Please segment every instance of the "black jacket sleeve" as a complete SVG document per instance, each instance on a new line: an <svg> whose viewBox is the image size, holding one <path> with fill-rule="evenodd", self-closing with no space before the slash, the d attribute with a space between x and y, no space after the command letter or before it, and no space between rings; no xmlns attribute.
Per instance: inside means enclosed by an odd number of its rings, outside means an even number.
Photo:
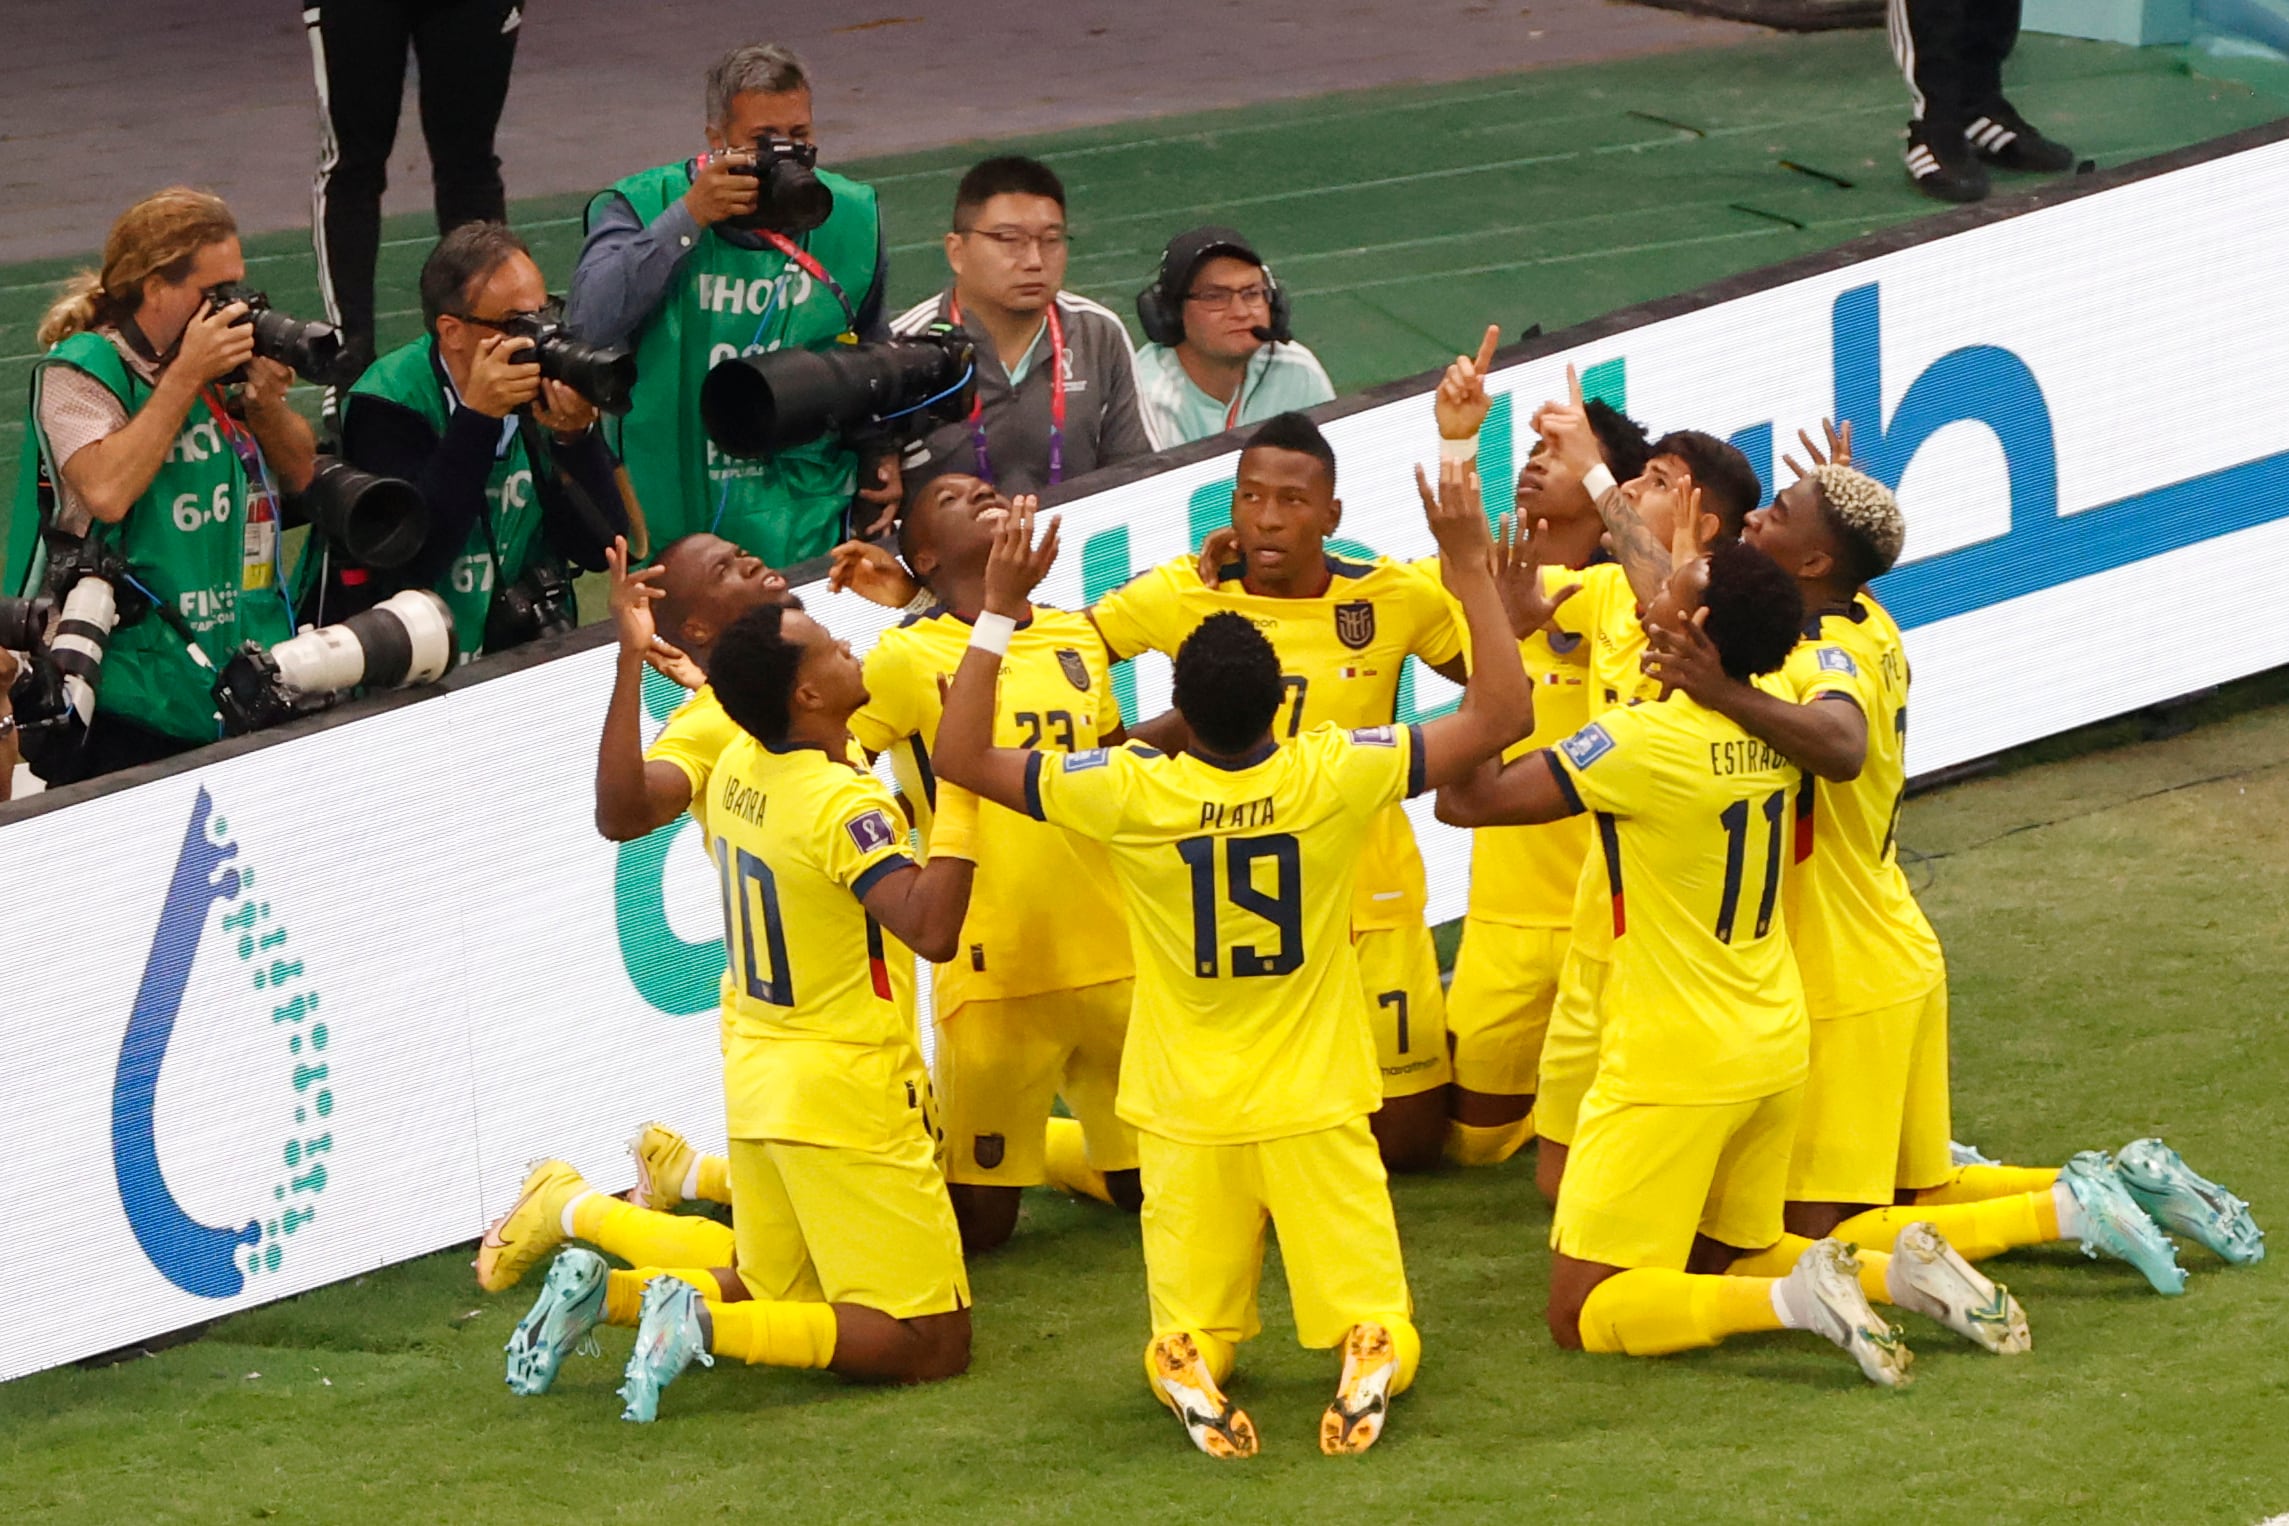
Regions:
<svg viewBox="0 0 2289 1526"><path fill-rule="evenodd" d="M543 512L543 532L549 546L568 563L587 571L603 571L611 537L628 534L628 518L614 475L615 463L599 428L593 428L569 446L550 439L547 449L555 470L536 470L536 489ZM586 505L576 502L573 490L585 495Z"/></svg>

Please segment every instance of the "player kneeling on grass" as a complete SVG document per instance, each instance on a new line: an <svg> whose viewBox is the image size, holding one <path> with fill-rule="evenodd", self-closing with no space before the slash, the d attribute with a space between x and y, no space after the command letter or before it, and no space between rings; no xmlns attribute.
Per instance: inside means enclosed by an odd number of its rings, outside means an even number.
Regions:
<svg viewBox="0 0 2289 1526"><path fill-rule="evenodd" d="M1554 1220L1548 1324L1561 1347L1647 1356L1717 1343L1729 1334L1783 1328L1813 1329L1851 1353L1874 1382L1904 1383L1911 1359L1895 1331L1871 1310L1852 1247L1831 1239L1806 1247L1783 1277L1724 1275L1738 1260L1781 1241L1783 1192L1809 1051L1804 999L1778 910L1787 807L1800 771L1769 746L1685 696L1611 712L1556 746L1483 772L1440 795L1440 817L1462 825L1549 821L1591 810L1611 896L1614 958L1602 999L1601 1061L1582 1107ZM1729 674L1743 681L1779 667L1794 644L1803 609L1793 581L1765 555L1732 543L1701 557L1689 531L1679 536L1672 575L1646 616L1652 627L1692 620L1706 629Z"/></svg>
<svg viewBox="0 0 2289 1526"><path fill-rule="evenodd" d="M1794 576L1810 617L1773 693L1727 674L1706 634L1687 624L1652 634L1654 675L1783 752L1813 775L1797 804L1785 913L1812 1020L1810 1071L1789 1173L1787 1222L1795 1236L1835 1235L1869 1249L1924 1254L1927 1224L1974 1262L2012 1248L2067 1239L2137 1267L2164 1294L2181 1292L2185 1279L2162 1225L2191 1236L2232 1263L2260 1259L2263 1238L2240 1199L2194 1172L2158 1138L2135 1141L2115 1157L2083 1151L2060 1170L1955 1161L1951 1148L1946 973L1941 947L1898 862L1910 675L1899 630L1867 586L1896 562L1906 531L1895 495L1849 465L1850 424L1828 429L1826 452L1801 435L1813 464L1746 522L1743 537ZM1998 1350L2024 1349L2028 1337L2015 1305L1998 1289L1986 1299L1969 1283L1962 1290Z"/></svg>
<svg viewBox="0 0 2289 1526"><path fill-rule="evenodd" d="M702 1279L741 1301L710 1297L683 1276L609 1272L597 1254L578 1247L560 1254L541 1299L511 1341L510 1382L522 1392L544 1391L561 1361L599 1320L639 1323L622 1393L627 1420L654 1419L660 1391L694 1359L730 1354L752 1363L831 1368L848 1376L898 1382L937 1380L966 1370L970 1343L969 1294L957 1227L936 1158L928 1078L915 1045L909 948L939 961L953 953L973 878L965 824L943 813L937 854L921 869L908 860L888 788L847 760L848 718L868 698L857 658L808 616L770 604L739 616L714 644L707 671L715 698L744 734L721 752L695 809L725 888L729 959L725 1074L737 1277ZM524 1238L514 1212L497 1238L513 1246Z"/></svg>
<svg viewBox="0 0 2289 1526"><path fill-rule="evenodd" d="M1420 1352L1385 1173L1368 1120L1382 1093L1350 929L1354 868L1384 809L1439 782L1461 779L1531 727L1531 698L1491 572L1491 541L1473 480L1451 464L1424 502L1472 636L1471 678L1458 712L1423 725L1309 730L1281 746L1272 731L1283 696L1279 655L1246 617L1221 611L1202 619L1176 650L1173 698L1192 736L1188 753L1171 757L1138 743L1072 754L993 747L993 683L1018 615L1055 554L1055 525L1034 549L1029 512L1005 521L987 568L985 607L949 693L936 745L939 774L987 799L1108 845L1139 971L1116 1109L1137 1131L1144 1197L1142 1227L1153 1330L1144 1361L1153 1390L1210 1456L1248 1456L1259 1447L1255 1424L1222 1393L1239 1342L1258 1332L1256 1297L1267 1221L1278 1228L1301 1343L1346 1351L1339 1393L1320 1421L1320 1447L1330 1454L1362 1452L1379 1437L1390 1399L1410 1383Z"/></svg>

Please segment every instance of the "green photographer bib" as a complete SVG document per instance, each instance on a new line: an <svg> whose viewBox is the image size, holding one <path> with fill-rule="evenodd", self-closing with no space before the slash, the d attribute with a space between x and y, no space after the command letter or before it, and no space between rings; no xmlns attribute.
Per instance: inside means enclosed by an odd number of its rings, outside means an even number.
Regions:
<svg viewBox="0 0 2289 1526"><path fill-rule="evenodd" d="M219 735L211 684L233 651L249 639L270 646L293 634L291 615L279 584L276 509L267 492L250 492L248 474L204 396L194 406L151 485L118 525L96 524L95 538L120 550L138 582L186 623L215 671L199 667L174 627L153 611L114 632L104 662L98 696L98 710L184 740L209 741ZM132 417L149 397L152 389L131 371L108 338L84 331L59 342L35 368L30 435L46 453L35 414L41 374L56 365L70 365L106 385ZM16 517L35 516L36 452L27 450L22 463Z"/></svg>
<svg viewBox="0 0 2289 1526"><path fill-rule="evenodd" d="M767 460L746 461L720 455L707 439L699 414L700 388L710 368L724 359L784 348L818 349L848 332L849 320L834 293L775 248L743 249L710 229L703 231L662 301L638 332L633 408L613 426L611 440L626 465L644 513L653 554L681 535L710 530L781 568L827 552L835 543L854 489L854 456L836 440L822 439ZM874 278L880 230L873 188L823 170L818 173L835 198L830 218L801 241L813 258L839 282L855 308L863 305ZM626 178L614 186L647 226L693 183L688 163L661 167Z"/></svg>
<svg viewBox="0 0 2289 1526"><path fill-rule="evenodd" d="M512 435L506 452L494 461L485 489L491 539L485 522L473 525L466 543L434 590L452 610L458 656L465 661L481 652L488 615L498 586L521 577L533 559L542 523L533 467L521 435ZM425 337L378 359L351 389L349 407L360 394L391 401L423 417L441 440L452 412L440 381L432 337Z"/></svg>

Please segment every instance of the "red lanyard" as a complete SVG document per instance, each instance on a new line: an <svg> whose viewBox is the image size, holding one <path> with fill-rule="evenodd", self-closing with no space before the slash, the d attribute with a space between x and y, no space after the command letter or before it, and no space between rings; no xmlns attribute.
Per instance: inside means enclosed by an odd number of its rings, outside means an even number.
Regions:
<svg viewBox="0 0 2289 1526"><path fill-rule="evenodd" d="M806 272L812 279L824 285L838 301L846 317L846 325L855 332L856 312L843 288L828 270L808 251L774 230L753 229L776 249Z"/></svg>
<svg viewBox="0 0 2289 1526"><path fill-rule="evenodd" d="M211 383L202 388L202 396L214 420L240 461L249 480L249 495L268 493L267 472L261 460L258 443L249 429L231 416L226 409L219 388Z"/></svg>
<svg viewBox="0 0 2289 1526"><path fill-rule="evenodd" d="M1053 486L1061 481L1064 425L1066 417L1066 363L1061 323L1054 294L1047 310L1046 324L1050 345L1050 365L1052 380L1050 444L1048 483ZM991 485L995 483L982 416L982 394L973 400L969 421L973 440L977 478ZM963 321L958 299L948 294L948 316L953 324L960 326Z"/></svg>

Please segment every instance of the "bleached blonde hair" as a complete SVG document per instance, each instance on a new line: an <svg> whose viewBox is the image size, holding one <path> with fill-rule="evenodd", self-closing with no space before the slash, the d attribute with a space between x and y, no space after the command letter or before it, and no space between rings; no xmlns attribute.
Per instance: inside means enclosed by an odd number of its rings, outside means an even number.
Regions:
<svg viewBox="0 0 2289 1526"><path fill-rule="evenodd" d="M1863 562L1863 581L1879 576L1895 565L1904 544L1905 522L1896 495L1879 481L1849 466L1823 463L1812 474L1833 526L1854 542L1855 560Z"/></svg>

